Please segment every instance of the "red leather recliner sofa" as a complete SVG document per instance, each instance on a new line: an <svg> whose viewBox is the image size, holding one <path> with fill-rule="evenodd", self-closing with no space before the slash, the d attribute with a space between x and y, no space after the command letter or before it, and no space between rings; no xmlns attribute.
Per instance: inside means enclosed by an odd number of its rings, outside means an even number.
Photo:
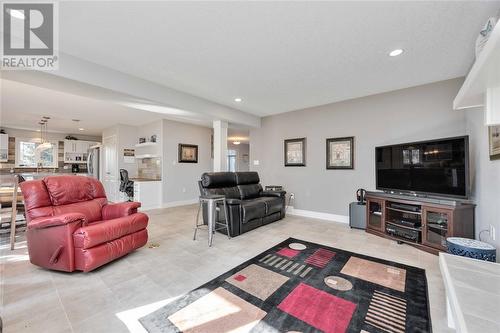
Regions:
<svg viewBox="0 0 500 333"><path fill-rule="evenodd" d="M77 270L87 272L127 254L132 251L143 246L147 243L148 235L147 230L148 216L137 211L141 204L137 202L126 202L114 204L109 204L102 184L97 180L89 177L79 176L50 176L42 179L22 182L20 185L24 198L27 222L27 229L26 233L29 255L31 263L49 269L71 272Z"/></svg>

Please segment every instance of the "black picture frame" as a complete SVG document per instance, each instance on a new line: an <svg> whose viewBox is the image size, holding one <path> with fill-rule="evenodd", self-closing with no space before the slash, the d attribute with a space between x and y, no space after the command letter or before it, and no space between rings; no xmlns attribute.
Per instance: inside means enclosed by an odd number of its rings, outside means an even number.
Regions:
<svg viewBox="0 0 500 333"><path fill-rule="evenodd" d="M329 138L326 139L326 169L331 170L350 170L354 169L354 137L353 136L349 137ZM331 153L332 155L331 147L331 143L343 143L348 142L350 151L349 156L349 161L348 165L333 165L331 162Z"/></svg>
<svg viewBox="0 0 500 333"><path fill-rule="evenodd" d="M198 163L198 145L186 144L179 144L178 147L178 162L181 163ZM187 150L188 149L194 149L194 153L192 158L186 158L185 150Z"/></svg>
<svg viewBox="0 0 500 333"><path fill-rule="evenodd" d="M306 137L302 138L288 139L284 140L284 163L285 167L305 167L306 165ZM291 156L290 158L289 153L294 153L290 151L289 150L289 145L291 144L301 144L301 148L300 152L301 158L297 161L292 161Z"/></svg>

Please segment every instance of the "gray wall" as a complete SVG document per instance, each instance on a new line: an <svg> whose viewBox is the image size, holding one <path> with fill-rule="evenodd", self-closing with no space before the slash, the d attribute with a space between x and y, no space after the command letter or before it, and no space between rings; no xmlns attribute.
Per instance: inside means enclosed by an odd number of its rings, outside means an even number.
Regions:
<svg viewBox="0 0 500 333"><path fill-rule="evenodd" d="M211 146L211 128L198 126L167 120L162 120L163 152L163 203L166 204L174 202L185 201L196 199L199 195L198 185L197 182L203 172L212 171ZM178 163L178 143L198 145L198 163Z"/></svg>
<svg viewBox="0 0 500 333"><path fill-rule="evenodd" d="M476 204L476 238L481 230L488 230L491 223L496 229L496 238L495 242L487 232L482 233L481 239L496 246L497 252L500 248L500 241L499 237L500 233L500 200L500 160L489 161L488 127L484 125L484 110L481 108L466 111L467 129L470 136L470 156L473 181L472 184L472 192L473 198ZM499 262L500 256L497 256Z"/></svg>
<svg viewBox="0 0 500 333"><path fill-rule="evenodd" d="M462 78L435 83L391 92L263 118L262 127L250 130L250 168L259 172L263 184L282 184L288 192L295 192L295 208L340 215L348 215L348 203L355 200L355 191L359 188L375 190L374 147L381 145L462 135L466 134L465 111L452 111L452 102L462 82ZM326 170L325 165L326 138L355 136L355 170ZM284 167L283 154L283 139L307 137L307 167ZM253 160L259 160L259 166L254 165Z"/></svg>

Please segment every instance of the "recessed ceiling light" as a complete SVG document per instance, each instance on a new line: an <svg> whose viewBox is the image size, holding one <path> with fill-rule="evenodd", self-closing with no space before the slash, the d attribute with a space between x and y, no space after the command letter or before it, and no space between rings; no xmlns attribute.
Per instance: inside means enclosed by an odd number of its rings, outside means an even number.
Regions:
<svg viewBox="0 0 500 333"><path fill-rule="evenodd" d="M84 131L84 128L79 128L79 131Z"/></svg>
<svg viewBox="0 0 500 333"><path fill-rule="evenodd" d="M238 98L234 98L234 101L238 103L242 102L242 98L236 97Z"/></svg>
<svg viewBox="0 0 500 333"><path fill-rule="evenodd" d="M11 16L18 19L24 20L25 18L25 16L23 12L19 10L11 9L8 10L8 11Z"/></svg>
<svg viewBox="0 0 500 333"><path fill-rule="evenodd" d="M238 145L242 142L238 141L234 141L233 143L234 145Z"/></svg>
<svg viewBox="0 0 500 333"><path fill-rule="evenodd" d="M389 54L389 56L393 57L401 55L403 53L403 49L396 49L392 51Z"/></svg>

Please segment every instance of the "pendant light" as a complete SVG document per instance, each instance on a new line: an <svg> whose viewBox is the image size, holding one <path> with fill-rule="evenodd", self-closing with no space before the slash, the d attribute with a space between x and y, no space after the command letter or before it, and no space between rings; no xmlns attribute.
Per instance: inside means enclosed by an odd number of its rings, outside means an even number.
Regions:
<svg viewBox="0 0 500 333"><path fill-rule="evenodd" d="M53 145L52 144L51 142L47 141L47 130L48 126L47 124L50 117L44 116L40 122L39 121L40 129L40 143L36 148L35 150L39 153L48 149L51 149ZM44 132L45 130L45 134L44 136Z"/></svg>

